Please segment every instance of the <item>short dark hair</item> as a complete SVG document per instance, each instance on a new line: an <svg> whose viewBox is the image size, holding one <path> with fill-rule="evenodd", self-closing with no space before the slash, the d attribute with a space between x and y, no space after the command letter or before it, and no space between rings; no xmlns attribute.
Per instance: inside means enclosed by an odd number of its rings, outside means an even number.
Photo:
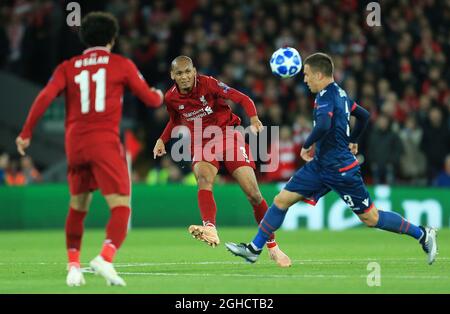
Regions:
<svg viewBox="0 0 450 314"><path fill-rule="evenodd" d="M84 17L79 31L80 38L83 43L89 47L100 46L105 46L113 41L118 35L119 27L117 20L112 14L104 12L91 12Z"/></svg>
<svg viewBox="0 0 450 314"><path fill-rule="evenodd" d="M191 58L187 56L183 55L179 55L181 56L177 56L171 63L171 71L173 71L177 63L185 61L183 62L186 62L192 64L193 67L193 62Z"/></svg>
<svg viewBox="0 0 450 314"><path fill-rule="evenodd" d="M328 77L333 77L334 67L334 65L331 57L328 55L324 53L314 53L306 58L304 62L304 65L309 65L314 72L318 71Z"/></svg>

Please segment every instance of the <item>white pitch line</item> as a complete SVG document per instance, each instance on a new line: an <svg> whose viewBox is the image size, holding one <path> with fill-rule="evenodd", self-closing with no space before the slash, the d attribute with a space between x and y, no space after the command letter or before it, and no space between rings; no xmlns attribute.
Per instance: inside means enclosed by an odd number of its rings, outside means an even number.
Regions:
<svg viewBox="0 0 450 314"><path fill-rule="evenodd" d="M175 273L153 272L118 272L118 274L123 275L148 276L184 276L207 277L241 277L264 278L284 278L288 279L297 278L338 278L342 279L355 278L366 278L368 275L341 275L319 274L292 275L272 274L266 274L262 275L254 274L221 274L199 273ZM396 279L436 279L434 280L450 279L450 276L433 276L403 275L399 275L389 276L383 275L383 278Z"/></svg>
<svg viewBox="0 0 450 314"><path fill-rule="evenodd" d="M185 276L208 277L214 277L218 276L227 277L245 277L268 278L302 278L311 276L315 278L321 277L328 278L345 278L349 276L343 275L285 275L277 275L271 274L267 275L249 274L219 274L199 273L201 274L195 273L164 273L160 272L156 273L138 272L118 272L118 274L125 275L151 276L181 276L185 275Z"/></svg>
<svg viewBox="0 0 450 314"><path fill-rule="evenodd" d="M292 260L293 263L298 264L315 264L319 265L324 264L324 265L331 264L329 265L337 264L335 265L346 263L363 263L374 262L384 263L391 262L414 263L420 263L425 261L425 257L423 258L384 258L376 259L378 258L348 259L308 259ZM134 267L157 266L165 266L198 265L202 266L207 265L232 265L247 264L242 261L205 261L203 262L147 262L125 263L115 263L115 267ZM0 262L0 266L17 265L66 265L66 263L60 262ZM450 257L438 257L436 261L437 263L450 261ZM273 264L271 261L260 261L257 263L266 265Z"/></svg>

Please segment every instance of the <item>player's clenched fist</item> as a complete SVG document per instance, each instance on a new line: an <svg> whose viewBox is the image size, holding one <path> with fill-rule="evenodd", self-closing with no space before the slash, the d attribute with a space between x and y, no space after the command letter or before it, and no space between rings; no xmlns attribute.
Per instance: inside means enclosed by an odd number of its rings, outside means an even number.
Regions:
<svg viewBox="0 0 450 314"><path fill-rule="evenodd" d="M254 134L256 134L262 131L264 127L263 127L262 123L257 116L254 116L250 118L251 130Z"/></svg>
<svg viewBox="0 0 450 314"><path fill-rule="evenodd" d="M312 151L312 146L308 149L306 149L302 147L300 155L301 155L302 159L308 162L314 159L311 153Z"/></svg>
<svg viewBox="0 0 450 314"><path fill-rule="evenodd" d="M30 139L24 139L20 136L16 138L16 141L17 149L21 156L25 156L26 155L25 150L29 147L30 143Z"/></svg>
<svg viewBox="0 0 450 314"><path fill-rule="evenodd" d="M160 96L161 100L161 105L164 99L164 96L162 91L160 89L156 89L152 87L150 89L154 92L155 92Z"/></svg>
<svg viewBox="0 0 450 314"><path fill-rule="evenodd" d="M156 159L156 157L160 157L166 154L165 146L164 142L160 139L158 139L154 147L153 151L154 155L154 159Z"/></svg>
<svg viewBox="0 0 450 314"><path fill-rule="evenodd" d="M358 144L356 143L350 143L349 146L349 148L352 154L355 155L358 153Z"/></svg>

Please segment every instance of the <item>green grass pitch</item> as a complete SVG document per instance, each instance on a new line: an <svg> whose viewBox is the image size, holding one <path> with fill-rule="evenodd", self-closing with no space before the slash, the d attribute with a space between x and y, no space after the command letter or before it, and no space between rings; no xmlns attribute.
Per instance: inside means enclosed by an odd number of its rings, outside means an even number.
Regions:
<svg viewBox="0 0 450 314"><path fill-rule="evenodd" d="M256 264L248 264L227 252L223 244L228 241L241 242L250 240L257 228L224 228L218 229L222 244L215 249L190 237L186 228L160 229L132 229L116 260L117 270L127 282L128 287L108 287L103 279L90 273L85 274L86 286L70 288L65 285L66 261L63 230L27 231L0 231L0 293L178 293L182 294L215 293L268 293L443 293L450 293L450 230L441 230L438 235L440 253L436 262L431 266L427 265L425 255L418 244L411 238L364 228L339 232L285 231L278 232L278 241L283 249L293 259L293 266L287 269L281 269L272 262L265 251ZM84 267L99 251L104 234L104 230L86 230L81 258ZM367 277L371 270L366 269L371 260L380 264L381 286L368 286Z"/></svg>

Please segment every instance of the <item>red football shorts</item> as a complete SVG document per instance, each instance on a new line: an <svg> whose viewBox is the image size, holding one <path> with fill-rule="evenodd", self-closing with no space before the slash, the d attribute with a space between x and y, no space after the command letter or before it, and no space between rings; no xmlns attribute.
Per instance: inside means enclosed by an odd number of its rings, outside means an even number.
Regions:
<svg viewBox="0 0 450 314"><path fill-rule="evenodd" d="M244 166L248 166L254 169L256 169L255 163L248 145L242 135L238 132L234 132L234 136L224 136L223 142L220 146L218 142L204 141L202 147L190 148L194 150L192 166L194 167L195 164L200 161L205 161L210 163L218 169L220 169L220 163L222 162L229 173L231 174L238 168Z"/></svg>
<svg viewBox="0 0 450 314"><path fill-rule="evenodd" d="M71 195L75 195L90 192L100 188L102 195L115 194L130 195L130 181L125 154L122 144L119 142L110 142L106 143L100 143L79 148L67 148L68 170L68 181Z"/></svg>

